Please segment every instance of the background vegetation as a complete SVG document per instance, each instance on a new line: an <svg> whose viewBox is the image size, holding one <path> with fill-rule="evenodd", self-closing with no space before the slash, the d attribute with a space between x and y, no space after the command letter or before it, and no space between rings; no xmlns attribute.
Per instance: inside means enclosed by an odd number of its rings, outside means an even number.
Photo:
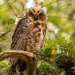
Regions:
<svg viewBox="0 0 75 75"><path fill-rule="evenodd" d="M11 49L10 48L11 42L11 38L14 30L19 19L23 17L26 11L29 7L37 5L43 7L47 14L47 34L45 40L45 42L39 53L40 55L39 61L37 65L38 71L38 75L75 75L75 0L33 0L35 1L31 0L0 0L0 52ZM9 59L7 59L1 62L0 63L0 75L8 75L8 71L10 66Z"/></svg>

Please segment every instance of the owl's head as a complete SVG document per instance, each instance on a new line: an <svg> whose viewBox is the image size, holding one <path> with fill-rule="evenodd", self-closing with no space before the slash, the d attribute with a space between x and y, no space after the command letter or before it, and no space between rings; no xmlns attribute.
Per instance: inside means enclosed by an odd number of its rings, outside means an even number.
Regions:
<svg viewBox="0 0 75 75"><path fill-rule="evenodd" d="M32 18L32 19L36 21L37 20L46 21L46 14L44 10L38 7L31 7L26 13L27 16Z"/></svg>

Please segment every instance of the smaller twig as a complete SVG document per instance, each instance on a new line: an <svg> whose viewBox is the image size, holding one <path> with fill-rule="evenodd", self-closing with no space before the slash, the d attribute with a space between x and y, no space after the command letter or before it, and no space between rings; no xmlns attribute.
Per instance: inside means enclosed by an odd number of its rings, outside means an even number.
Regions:
<svg viewBox="0 0 75 75"><path fill-rule="evenodd" d="M62 18L69 19L67 17L63 17L53 16L49 16L49 15L46 17L51 17Z"/></svg>
<svg viewBox="0 0 75 75"><path fill-rule="evenodd" d="M24 11L25 10L24 5L22 2L20 2L23 8L22 11Z"/></svg>
<svg viewBox="0 0 75 75"><path fill-rule="evenodd" d="M9 0L6 0L8 4L12 10L15 16L17 17L17 15L14 11L12 7L8 1Z"/></svg>
<svg viewBox="0 0 75 75"><path fill-rule="evenodd" d="M45 5L43 5L43 7L47 6L53 3L60 1L61 0L55 0L57 1L53 1Z"/></svg>
<svg viewBox="0 0 75 75"><path fill-rule="evenodd" d="M56 34L54 30L51 30L47 29L49 33L53 32L56 37Z"/></svg>
<svg viewBox="0 0 75 75"><path fill-rule="evenodd" d="M0 32L1 33L0 38L6 35L11 31L9 30L7 31L6 31L2 33Z"/></svg>
<svg viewBox="0 0 75 75"><path fill-rule="evenodd" d="M17 0L13 1L10 5L11 5L16 2L16 1Z"/></svg>

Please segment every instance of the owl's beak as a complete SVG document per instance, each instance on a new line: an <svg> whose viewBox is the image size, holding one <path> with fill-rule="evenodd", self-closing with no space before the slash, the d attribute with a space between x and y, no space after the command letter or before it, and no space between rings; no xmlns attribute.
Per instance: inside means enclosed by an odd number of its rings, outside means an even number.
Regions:
<svg viewBox="0 0 75 75"><path fill-rule="evenodd" d="M38 16L36 14L34 17L34 20L38 20Z"/></svg>

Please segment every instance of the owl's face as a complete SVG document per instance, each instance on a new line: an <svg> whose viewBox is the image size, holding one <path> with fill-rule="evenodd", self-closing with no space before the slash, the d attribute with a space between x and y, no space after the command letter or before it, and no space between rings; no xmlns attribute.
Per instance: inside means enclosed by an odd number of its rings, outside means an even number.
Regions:
<svg viewBox="0 0 75 75"><path fill-rule="evenodd" d="M34 21L41 20L42 21L46 21L46 14L43 9L36 7L31 7L26 13L27 16L32 18Z"/></svg>

